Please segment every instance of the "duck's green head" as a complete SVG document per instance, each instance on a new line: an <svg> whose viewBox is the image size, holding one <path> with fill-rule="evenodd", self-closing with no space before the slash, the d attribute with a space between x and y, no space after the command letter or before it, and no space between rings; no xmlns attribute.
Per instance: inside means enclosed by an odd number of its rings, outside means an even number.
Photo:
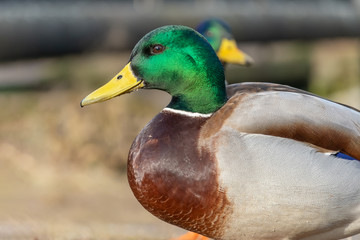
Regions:
<svg viewBox="0 0 360 240"><path fill-rule="evenodd" d="M228 63L241 65L245 66L249 66L253 64L253 59L238 48L235 40L232 34L230 27L223 21L219 19L213 18L204 21L197 26L196 30L204 36L209 42L217 54L222 63L224 64Z"/></svg>
<svg viewBox="0 0 360 240"><path fill-rule="evenodd" d="M132 52L129 62L122 71L117 74L112 80L86 97L81 103L82 106L97 102L104 101L116 96L133 91L140 88L155 89L163 90L172 95L172 100L168 107L180 110L203 113L212 113L221 107L227 100L224 82L224 72L223 67L216 54L204 37L192 29L184 26L166 26L154 30L143 37L136 45Z"/></svg>

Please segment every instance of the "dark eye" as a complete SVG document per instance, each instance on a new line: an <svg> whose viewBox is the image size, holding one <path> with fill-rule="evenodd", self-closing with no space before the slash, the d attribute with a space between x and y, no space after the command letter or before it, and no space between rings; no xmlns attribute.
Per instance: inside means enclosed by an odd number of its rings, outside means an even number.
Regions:
<svg viewBox="0 0 360 240"><path fill-rule="evenodd" d="M151 45L150 52L151 50L151 54L158 54L163 52L165 48L161 44L157 44L152 46Z"/></svg>
<svg viewBox="0 0 360 240"><path fill-rule="evenodd" d="M208 31L204 34L209 37L212 37L214 35L212 31L208 30L210 31Z"/></svg>

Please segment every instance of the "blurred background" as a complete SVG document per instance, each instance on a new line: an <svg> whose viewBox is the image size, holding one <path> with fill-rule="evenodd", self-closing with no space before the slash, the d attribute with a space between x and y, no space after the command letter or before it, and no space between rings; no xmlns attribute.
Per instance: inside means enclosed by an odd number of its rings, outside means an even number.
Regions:
<svg viewBox="0 0 360 240"><path fill-rule="evenodd" d="M106 0L54 0L50 1L0 0L0 217L0 239L29 239L33 240L64 239L168 239L184 232L180 229L166 224L147 213L137 202L127 185L126 172L127 154L133 139L148 121L167 104L170 98L167 94L157 91L141 91L82 109L79 104L83 97L112 78L128 61L131 49L144 34L157 27L170 24L179 24L193 27L209 17L216 17L224 20L230 25L240 48L255 59L255 65L248 68L229 65L226 71L226 78L230 83L242 81L259 81L281 83L307 90L329 99L360 108L360 0L229 0L225 1L187 0L183 1L165 0L128 0L124 1Z"/></svg>

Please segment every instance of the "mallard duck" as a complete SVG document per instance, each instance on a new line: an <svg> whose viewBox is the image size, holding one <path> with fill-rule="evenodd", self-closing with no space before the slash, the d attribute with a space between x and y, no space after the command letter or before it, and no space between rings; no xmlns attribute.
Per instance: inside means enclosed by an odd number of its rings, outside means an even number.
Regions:
<svg viewBox="0 0 360 240"><path fill-rule="evenodd" d="M143 128L131 146L128 161L128 180L135 197L152 214L167 222L214 239L224 240L251 239L263 240L268 239L340 239L360 232L360 161L339 158L333 153L341 152L356 159L360 159L360 111L328 100L294 88L269 84L242 84L231 98L227 97L222 65L209 43L198 33L190 28L182 26L165 26L148 33L137 43L131 54L129 62L112 80L82 99L81 106L103 101L140 89L158 89L168 92L172 97L170 103Z"/></svg>
<svg viewBox="0 0 360 240"><path fill-rule="evenodd" d="M195 29L207 39L217 54L221 62L222 62L225 67L227 63L248 66L252 65L254 61L251 57L239 49L234 38L231 30L228 24L222 20L216 18L212 18L204 21L198 25Z"/></svg>

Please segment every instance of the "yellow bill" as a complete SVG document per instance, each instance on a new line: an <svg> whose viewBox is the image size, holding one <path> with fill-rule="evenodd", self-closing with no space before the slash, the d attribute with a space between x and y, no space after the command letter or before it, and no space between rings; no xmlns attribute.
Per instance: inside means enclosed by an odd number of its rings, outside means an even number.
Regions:
<svg viewBox="0 0 360 240"><path fill-rule="evenodd" d="M89 94L89 95L82 100L80 104L82 107L90 104L105 101L112 98L122 94L127 93L140 88L144 87L143 81L137 79L137 78L133 73L130 66L130 61L118 74L107 83L103 86Z"/></svg>
<svg viewBox="0 0 360 240"><path fill-rule="evenodd" d="M237 64L247 66L249 66L253 64L254 60L249 56L240 50L237 46L235 40L231 40L224 38L221 42L219 50L217 53L218 56L221 61L226 63Z"/></svg>

